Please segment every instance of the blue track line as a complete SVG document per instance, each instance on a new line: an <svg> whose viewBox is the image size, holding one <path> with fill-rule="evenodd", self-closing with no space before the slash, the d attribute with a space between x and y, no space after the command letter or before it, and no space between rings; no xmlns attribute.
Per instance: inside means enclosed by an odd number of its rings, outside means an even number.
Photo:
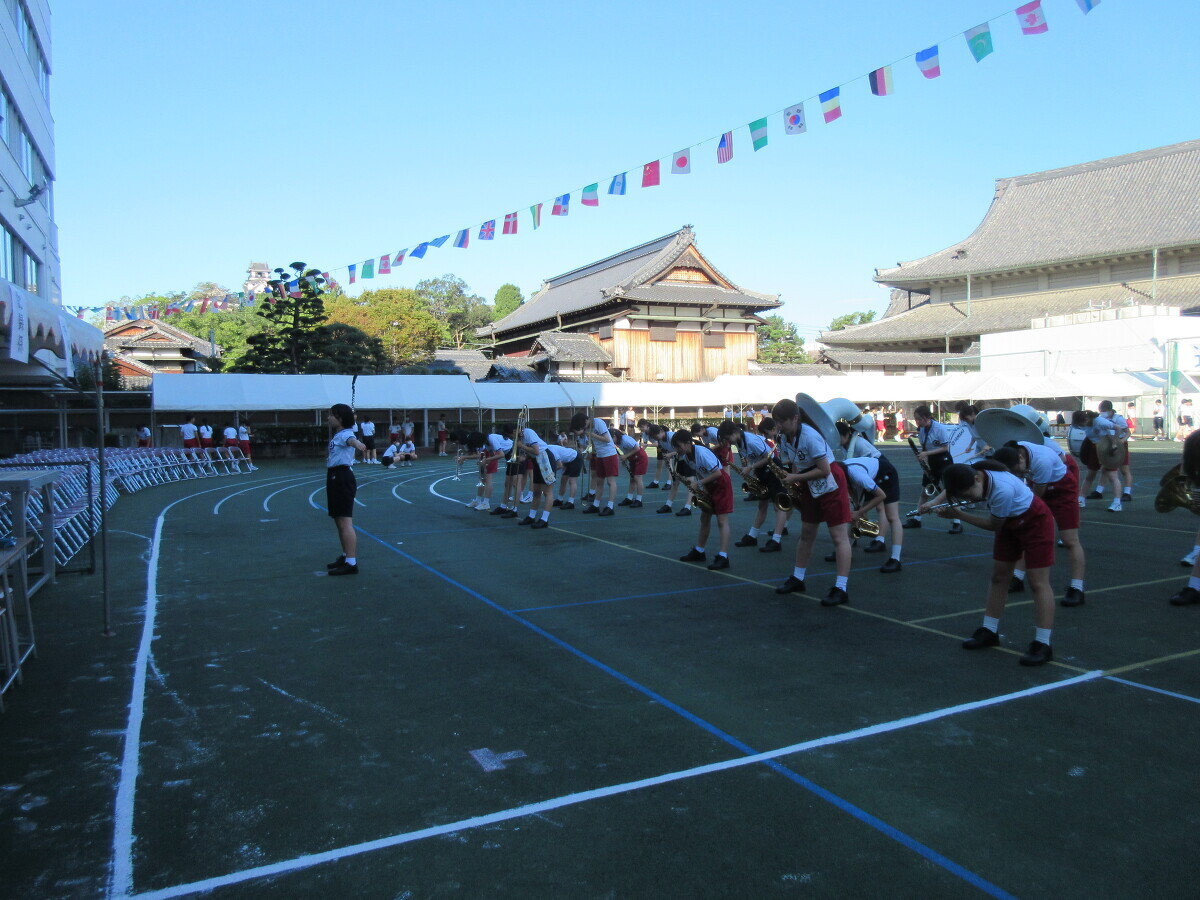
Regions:
<svg viewBox="0 0 1200 900"><path fill-rule="evenodd" d="M507 609L451 577L392 545L356 524L357 531L542 637L564 650L666 708L745 754L753 755L759 752L739 739L572 645L528 620ZM989 895L1002 900L1017 900L1014 896L980 876L844 799L775 761L767 761L766 765L785 777L902 845Z"/></svg>

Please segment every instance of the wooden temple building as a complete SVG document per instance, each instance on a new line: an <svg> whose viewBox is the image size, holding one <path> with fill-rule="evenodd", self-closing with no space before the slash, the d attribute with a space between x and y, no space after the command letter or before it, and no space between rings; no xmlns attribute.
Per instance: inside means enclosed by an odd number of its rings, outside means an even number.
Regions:
<svg viewBox="0 0 1200 900"><path fill-rule="evenodd" d="M140 319L109 324L104 330L104 344L127 388L147 388L153 375L160 373L198 373L209 372L208 359L214 355L220 355L221 350L208 342L159 319Z"/></svg>
<svg viewBox="0 0 1200 900"><path fill-rule="evenodd" d="M532 367L541 380L613 380L677 382L709 381L722 374L746 375L757 354L757 330L761 313L780 306L778 296L747 290L730 281L698 250L691 226L547 280L535 295L507 317L477 331L477 336L489 346L496 364L510 363Z"/></svg>

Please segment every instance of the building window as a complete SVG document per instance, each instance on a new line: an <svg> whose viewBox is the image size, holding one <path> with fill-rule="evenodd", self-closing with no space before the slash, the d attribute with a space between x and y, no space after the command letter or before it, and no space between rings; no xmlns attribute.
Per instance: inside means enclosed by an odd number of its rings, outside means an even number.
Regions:
<svg viewBox="0 0 1200 900"><path fill-rule="evenodd" d="M613 338L613 328L611 324L608 324L600 326L598 335L601 340L608 340Z"/></svg>
<svg viewBox="0 0 1200 900"><path fill-rule="evenodd" d="M14 271L14 260L15 242L11 233L5 228L1 229L3 245L0 251L0 277L10 282L14 281L13 275Z"/></svg>
<svg viewBox="0 0 1200 900"><path fill-rule="evenodd" d="M650 327L650 341L672 342L676 342L676 330L674 324L666 324L652 323Z"/></svg>
<svg viewBox="0 0 1200 900"><path fill-rule="evenodd" d="M702 344L703 348L724 349L726 345L724 332L708 332L703 335Z"/></svg>
<svg viewBox="0 0 1200 900"><path fill-rule="evenodd" d="M32 185L35 176L33 159L34 153L32 142L25 130L22 127L19 143L18 161L21 169Z"/></svg>

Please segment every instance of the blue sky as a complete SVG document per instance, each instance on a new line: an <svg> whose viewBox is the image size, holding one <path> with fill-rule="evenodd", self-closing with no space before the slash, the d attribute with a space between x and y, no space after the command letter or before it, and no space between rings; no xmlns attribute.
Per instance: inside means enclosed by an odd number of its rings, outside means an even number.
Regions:
<svg viewBox="0 0 1200 900"><path fill-rule="evenodd" d="M299 258L346 279L337 269L470 226L469 249L441 248L366 287L408 287L425 278L453 272L489 301L500 284L513 281L529 296L543 279L691 224L701 248L735 283L783 297L782 314L811 338L838 313L885 306L887 292L872 282L873 270L941 249L970 234L987 209L996 179L1198 138L1200 5L1191 0L1105 0L1085 17L1074 0L1042 0L1050 32L1023 37L1011 12L1018 0L952 0L655 4L551 2L384 4L353 0L213 0L203 3L53 1L52 103L57 139L56 194L65 305L87 305L215 281L237 291L251 259L278 266ZM780 115L771 115L769 146L752 153L746 123L840 84L844 118L826 126L815 99L806 103L809 133L785 137ZM525 214L517 236L477 242L479 223L571 190L571 213L532 232ZM628 170L630 193L582 208L578 190ZM995 52L980 63L970 57L961 32L991 18ZM941 48L941 78L924 80L910 55L936 42ZM872 97L865 73L893 61L896 93ZM638 188L641 165L655 158L665 160L661 188ZM735 131L735 159L718 168L712 136ZM693 146L692 175L669 175L670 156Z"/></svg>

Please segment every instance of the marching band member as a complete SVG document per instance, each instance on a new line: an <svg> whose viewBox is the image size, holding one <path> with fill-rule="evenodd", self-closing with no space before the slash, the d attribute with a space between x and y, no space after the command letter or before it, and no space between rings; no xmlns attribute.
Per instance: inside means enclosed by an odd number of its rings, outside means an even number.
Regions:
<svg viewBox="0 0 1200 900"><path fill-rule="evenodd" d="M555 466L556 455L550 457L550 445L541 439L534 429L526 426L516 438L519 453L523 455L525 459L533 462L532 475L532 497L528 514L517 525L531 525L536 528L546 528L553 497L552 486L546 482L545 478L537 461L539 455L544 451L552 461L550 465ZM555 450L567 450L556 446Z"/></svg>
<svg viewBox="0 0 1200 900"><path fill-rule="evenodd" d="M1027 577L1034 594L1035 639L1019 661L1022 666L1037 666L1052 661L1051 635L1055 608L1049 573L1054 561L1054 520L1045 503L1017 477L996 461L984 460L973 465L951 464L943 475L944 489L940 494L920 507L923 512L946 501L980 501L986 504L990 515L986 517L972 513L960 513L961 518L978 527L994 532L993 562L983 623L962 645L967 651L999 645L999 624L1016 561L1024 556L1027 567ZM956 513L947 507L936 511L943 519Z"/></svg>
<svg viewBox="0 0 1200 900"><path fill-rule="evenodd" d="M493 512L492 515L498 515L502 518L517 518L520 503L532 501L532 496L527 501L523 491L526 479L527 465L526 455L518 448L511 458L505 457L505 479L502 493L504 498L500 506L500 512ZM506 438L513 433L513 426L507 426L502 430ZM514 440L518 440L520 436L514 434Z"/></svg>
<svg viewBox="0 0 1200 900"><path fill-rule="evenodd" d="M350 406L341 403L331 406L326 423L337 431L328 443L327 463L326 506L329 517L333 519L339 538L342 554L332 563L326 565L330 576L358 575L356 552L357 534L353 525L353 514L357 485L352 469L355 459L355 451L365 451L365 445L355 438L355 416Z"/></svg>
<svg viewBox="0 0 1200 900"><path fill-rule="evenodd" d="M224 447L231 448L239 447L238 438L238 430L231 423L226 423L223 429Z"/></svg>
<svg viewBox="0 0 1200 900"><path fill-rule="evenodd" d="M184 449L200 449L200 441L198 437L198 429L194 422L194 416L189 414L186 418L184 423L180 427L180 431L183 442Z"/></svg>
<svg viewBox="0 0 1200 900"><path fill-rule="evenodd" d="M647 490L661 487L665 490L670 487L663 475L667 472L666 458L660 447L657 455L656 468L653 480L645 484ZM655 442L651 434L654 424L644 418L638 420L637 426L640 433L643 447ZM669 433L666 441L669 447Z"/></svg>
<svg viewBox="0 0 1200 900"><path fill-rule="evenodd" d="M512 426L504 425L501 429L501 434L490 434L486 436L479 432L474 432L467 436L468 451L480 453L479 466L479 480L476 497L466 504L468 508L486 511L491 509L490 502L493 478L498 468L498 461L508 453L512 446L512 441L509 437L512 433Z"/></svg>
<svg viewBox="0 0 1200 900"><path fill-rule="evenodd" d="M584 513L597 513L601 516L613 516L618 472L618 453L607 425L601 417L590 417L585 413L576 413L572 418L570 426L571 431L578 434L586 433L590 439L595 458L592 465L593 489L596 495L595 503L584 510ZM595 489L597 479L600 483L599 490Z"/></svg>
<svg viewBox="0 0 1200 900"><path fill-rule="evenodd" d="M642 480L648 468L648 457L645 451L636 439L622 431L618 430L614 438L618 448L618 452L629 471L629 491L626 497L617 505L640 509L643 505L642 496Z"/></svg>
<svg viewBox="0 0 1200 900"><path fill-rule="evenodd" d="M926 405L919 405L914 411L914 418L918 426L918 443L921 448L917 455L918 460L927 463L932 474L933 483L940 486L942 473L953 461L950 454L949 446L952 436L948 427L934 419L930 407ZM921 516L917 515L909 518L904 524L904 528L922 528ZM960 519L954 518L947 533L958 534L963 531ZM926 485L929 475L922 478L922 486Z"/></svg>
<svg viewBox="0 0 1200 900"><path fill-rule="evenodd" d="M793 400L784 398L775 404L772 413L779 430L781 456L791 466L791 473L784 478L784 485L803 485L799 506L802 525L801 535L797 542L794 573L775 591L780 595L805 590L806 571L820 523L824 521L834 542L837 565L837 579L827 596L821 600L822 605L831 606L848 602L847 588L851 557L849 535L850 509L844 472L831 466L832 452L825 440Z"/></svg>
<svg viewBox="0 0 1200 900"><path fill-rule="evenodd" d="M788 535L787 520L791 515L791 510L780 510L775 522L775 528L759 552L782 552L782 538ZM780 456L778 445L778 429L775 420L765 415L759 424L759 432L770 448L773 460L783 468L784 464ZM774 483L779 491L785 490L776 477Z"/></svg>
<svg viewBox="0 0 1200 900"><path fill-rule="evenodd" d="M399 458L400 465L410 467L418 457L415 446L411 440L407 440L398 446L398 450L395 455Z"/></svg>
<svg viewBox="0 0 1200 900"><path fill-rule="evenodd" d="M380 464L386 468L389 468L397 462L396 456L400 449L399 437L398 434L390 437L389 444L383 453Z"/></svg>
<svg viewBox="0 0 1200 900"><path fill-rule="evenodd" d="M1189 578L1184 588L1169 598L1170 605L1181 606L1200 604L1200 561L1197 557L1200 552L1200 532L1196 538L1196 546L1190 555L1193 561ZM1188 486L1200 484L1200 431L1190 433L1185 439L1182 450L1181 471L1185 478Z"/></svg>
<svg viewBox="0 0 1200 900"><path fill-rule="evenodd" d="M202 449L211 449L213 446L213 429L207 419L203 419L199 428L200 445Z"/></svg>
<svg viewBox="0 0 1200 900"><path fill-rule="evenodd" d="M728 551L730 532L728 518L733 508L733 495L731 483L728 473L712 451L693 442L690 433L681 430L672 435L672 445L680 457L687 460L696 473L688 478L692 490L698 492L705 491L711 499L713 511L701 509L698 538L694 547L680 559L687 562L704 562L706 558L706 545L710 532L712 517L716 515L720 548L714 560L707 568L711 570L729 569Z"/></svg>
<svg viewBox="0 0 1200 900"><path fill-rule="evenodd" d="M1085 555L1079 538L1080 510L1075 498L1078 494L1078 468L1073 457L1046 445L1023 441L1009 441L995 452L994 459L1007 467L1014 474L1030 483L1033 492L1045 502L1058 528L1060 538L1070 557L1070 584L1061 603L1065 606L1079 606L1085 602L1084 582L1085 568ZM1009 591L1023 591L1026 574L1022 561L1018 559Z"/></svg>
<svg viewBox="0 0 1200 900"><path fill-rule="evenodd" d="M682 476L691 474L690 464L686 459L679 458L671 442L675 433L660 425L652 425L649 431L650 438L656 443L658 456L666 464L669 472L672 459L676 461L676 476ZM670 490L666 501L656 510L656 514L670 514L673 510L673 503L677 493L683 485L680 477L672 477L669 484L663 485ZM674 515L679 516L690 516L692 512L692 494L684 488L684 492L686 496L684 506Z"/></svg>
<svg viewBox="0 0 1200 900"><path fill-rule="evenodd" d="M851 521L864 516L875 508L880 508L880 533L864 551L869 553L882 552L887 548L887 539L891 536L892 546L889 558L878 571L889 574L901 571L901 561L903 537L899 510L900 488L898 472L888 458L881 453L877 456L849 456L843 462L852 499L856 496L865 499L857 510L851 509ZM850 453L850 447L856 446L851 429L845 422L836 422L843 447Z"/></svg>
<svg viewBox="0 0 1200 900"><path fill-rule="evenodd" d="M378 464L376 453L375 437L376 427L370 416L364 415L359 425L361 441L367 449L364 452L364 464Z"/></svg>
<svg viewBox="0 0 1200 900"><path fill-rule="evenodd" d="M441 414L437 423L436 439L437 445L437 456L442 457L447 456L446 448L449 435L448 426L445 414Z"/></svg>
<svg viewBox="0 0 1200 900"><path fill-rule="evenodd" d="M972 463L984 457L991 449L979 435L975 427L975 421L979 411L978 407L961 400L956 406L960 427L965 429L972 436L972 442L970 448L970 458L962 460L968 464Z"/></svg>
<svg viewBox="0 0 1200 900"><path fill-rule="evenodd" d="M1097 445L1106 437L1113 439L1123 445L1124 459L1113 470L1103 466L1097 454L1093 464L1090 460L1088 466L1089 471L1084 486L1084 492L1093 484L1099 472L1102 483L1086 495L1086 499L1102 499L1104 482L1112 486L1114 499L1108 509L1112 512L1122 512L1122 499L1132 499L1129 491L1122 496L1120 473L1128 470L1129 454L1127 442L1129 433L1124 417L1115 414L1111 401L1105 400L1099 404L1099 412L1091 422L1088 436L1093 445Z"/></svg>
<svg viewBox="0 0 1200 900"><path fill-rule="evenodd" d="M732 466L745 478L753 478L763 483L764 491L757 499L758 505L753 523L744 536L733 544L738 547L757 547L757 538L776 497L784 489L768 466L773 450L767 439L758 434L749 433L730 420L718 427L719 437L726 443L739 449L744 466ZM776 550L781 548L775 535L781 535L787 519L787 511L776 510L774 532L769 532L768 544L774 542ZM759 426L774 433L774 422L768 417Z"/></svg>

